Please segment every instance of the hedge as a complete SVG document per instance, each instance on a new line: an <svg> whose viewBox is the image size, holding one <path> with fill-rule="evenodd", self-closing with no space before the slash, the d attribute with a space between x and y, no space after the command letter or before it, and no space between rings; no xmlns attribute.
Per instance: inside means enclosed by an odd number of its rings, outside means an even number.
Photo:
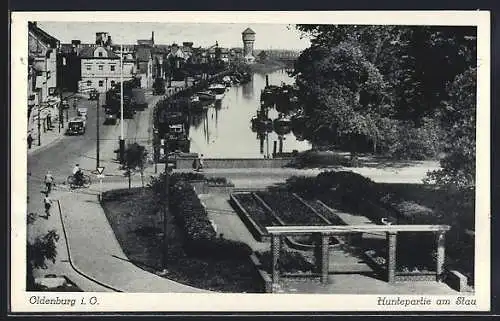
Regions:
<svg viewBox="0 0 500 321"><path fill-rule="evenodd" d="M201 203L193 187L187 182L180 180L171 188L171 196L170 207L174 216L185 232L185 251L191 255L202 257L207 257L221 259L240 259L248 257L252 252L251 248L245 243L220 238L216 238L216 233L207 215L206 209Z"/></svg>

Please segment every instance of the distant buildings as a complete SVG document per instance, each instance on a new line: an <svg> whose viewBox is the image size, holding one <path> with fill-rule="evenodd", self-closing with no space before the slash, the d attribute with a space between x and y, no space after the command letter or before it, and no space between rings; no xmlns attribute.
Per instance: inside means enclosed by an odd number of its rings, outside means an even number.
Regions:
<svg viewBox="0 0 500 321"><path fill-rule="evenodd" d="M70 91L87 92L93 89L104 92L114 84L120 81L120 55L123 55L123 79L127 80L136 77L141 77L141 87L150 88L153 84L155 78L166 78L173 75L177 78L184 78L187 73L206 72L206 67L210 65L231 64L245 62L253 62L253 44L256 34L249 28L243 32L244 48L227 48L219 47L218 43L207 48L195 47L193 42L186 41L179 45L175 43L169 45L155 44L153 31L150 39L139 39L136 44L121 45L113 44L111 36L108 32L96 32L95 43L85 44L78 40L72 40L70 44L60 44L58 40L36 27L36 23L30 23L30 45L29 90L30 104L34 105L37 101L46 101L50 95L55 95L57 88Z"/></svg>

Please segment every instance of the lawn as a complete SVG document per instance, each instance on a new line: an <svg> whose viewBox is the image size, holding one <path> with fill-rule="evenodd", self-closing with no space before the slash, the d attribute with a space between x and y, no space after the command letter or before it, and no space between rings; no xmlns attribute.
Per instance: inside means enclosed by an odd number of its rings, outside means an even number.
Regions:
<svg viewBox="0 0 500 321"><path fill-rule="evenodd" d="M138 266L152 273L163 270L162 261L163 228L162 213L156 202L154 193L148 188L136 188L128 190L116 190L103 193L103 205L106 215L123 250L129 259ZM174 281L195 287L213 291L239 293L256 293L263 292L255 270L248 259L218 259L207 257L194 257L187 254L183 246L185 237L183 230L179 227L173 216L167 211L167 219L168 253L166 265L167 273L165 277Z"/></svg>

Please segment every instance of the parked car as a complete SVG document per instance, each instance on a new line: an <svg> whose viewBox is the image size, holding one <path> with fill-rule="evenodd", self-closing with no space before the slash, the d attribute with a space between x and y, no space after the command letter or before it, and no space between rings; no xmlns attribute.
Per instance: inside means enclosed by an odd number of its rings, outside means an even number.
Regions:
<svg viewBox="0 0 500 321"><path fill-rule="evenodd" d="M105 119L104 124L115 124L117 123L118 115L115 113L106 113L105 115Z"/></svg>
<svg viewBox="0 0 500 321"><path fill-rule="evenodd" d="M75 117L71 119L70 118L68 125L68 127L66 133L68 135L81 135L85 134L86 128L86 121L84 118L80 117Z"/></svg>
<svg viewBox="0 0 500 321"><path fill-rule="evenodd" d="M78 108L77 112L78 116L82 117L86 119L87 119L88 112L88 108L83 107L79 107L81 108Z"/></svg>
<svg viewBox="0 0 500 321"><path fill-rule="evenodd" d="M91 92L90 90L89 96L89 100L95 100L97 99L99 94L97 90L92 90Z"/></svg>

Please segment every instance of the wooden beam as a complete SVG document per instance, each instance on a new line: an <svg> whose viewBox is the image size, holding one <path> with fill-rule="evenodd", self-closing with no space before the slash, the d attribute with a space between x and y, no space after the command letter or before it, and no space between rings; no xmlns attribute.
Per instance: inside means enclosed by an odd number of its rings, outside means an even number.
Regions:
<svg viewBox="0 0 500 321"><path fill-rule="evenodd" d="M368 233L373 232L388 232L392 233L401 232L435 232L448 231L451 227L447 225L357 225L337 226L332 225L328 226L265 226L266 230L271 234L285 234L289 235L298 234L316 233L337 234L357 232L364 232Z"/></svg>

